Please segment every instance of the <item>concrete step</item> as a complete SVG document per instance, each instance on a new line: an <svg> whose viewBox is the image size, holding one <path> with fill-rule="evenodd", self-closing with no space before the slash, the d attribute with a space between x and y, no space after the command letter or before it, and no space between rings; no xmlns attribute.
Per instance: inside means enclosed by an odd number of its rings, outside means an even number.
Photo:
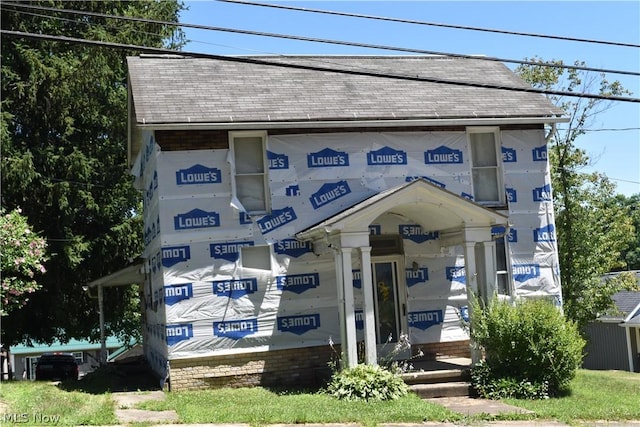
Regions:
<svg viewBox="0 0 640 427"><path fill-rule="evenodd" d="M427 384L440 383L453 382L468 381L470 378L469 369L446 369L445 370L425 371L413 371L402 374L402 377L405 382L410 385L415 384Z"/></svg>
<svg viewBox="0 0 640 427"><path fill-rule="evenodd" d="M423 399L443 397L447 397L470 396L472 393L472 388L470 383L465 381L457 381L453 382L449 382L425 384L414 384L409 386L409 389Z"/></svg>

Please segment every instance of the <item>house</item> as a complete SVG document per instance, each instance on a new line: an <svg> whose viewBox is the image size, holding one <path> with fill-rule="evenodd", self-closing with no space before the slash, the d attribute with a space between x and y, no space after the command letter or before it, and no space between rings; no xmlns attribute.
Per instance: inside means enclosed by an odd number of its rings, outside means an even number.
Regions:
<svg viewBox="0 0 640 427"><path fill-rule="evenodd" d="M199 58L145 55L129 58L129 158L136 185L143 193L145 231L144 352L157 375L169 379L171 390L244 385L309 384L337 353L345 367L362 360L373 364L406 337L414 354L420 349L431 356L470 356L467 327L469 296L540 297L562 304L545 126L566 121L563 112L523 82L503 64L487 60L421 56L277 56Z"/></svg>
<svg viewBox="0 0 640 427"><path fill-rule="evenodd" d="M598 370L621 370L633 372L640 372L640 292L634 291L621 291L613 295L614 308L612 312L601 316L595 321L588 324L586 328L586 333L588 337L582 368ZM640 282L640 272L635 273Z"/></svg>
<svg viewBox="0 0 640 427"><path fill-rule="evenodd" d="M45 353L57 352L72 353L75 358L79 368L79 376L82 377L96 369L100 364L100 356L101 344L84 340L71 339L70 341L64 344L57 340L50 344L33 343L33 345L27 345L23 344L10 347L10 355L14 378L18 380L35 380L35 367L40 356ZM105 347L108 352L112 353L124 346L123 342L114 337L107 337L105 341Z"/></svg>

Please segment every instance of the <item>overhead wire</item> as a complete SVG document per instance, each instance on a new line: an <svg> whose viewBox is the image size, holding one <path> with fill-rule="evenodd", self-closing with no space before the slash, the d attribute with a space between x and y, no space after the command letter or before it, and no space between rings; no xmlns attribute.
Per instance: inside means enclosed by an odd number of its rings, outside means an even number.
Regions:
<svg viewBox="0 0 640 427"><path fill-rule="evenodd" d="M385 17L372 15L316 9L276 4L271 4L241 0L216 0L220 2L272 8L288 10L342 16L401 23L457 29L522 36L552 39L558 40L589 43L628 47L633 47L640 48L640 44L621 42L580 38L565 36L561 36L496 29L468 26L430 22L399 18Z"/></svg>
<svg viewBox="0 0 640 427"><path fill-rule="evenodd" d="M296 64L292 63L275 62L255 57L241 57L210 54L195 52L180 51L164 48L158 48L110 42L106 42L61 36L56 36L7 30L0 30L1 33L9 36L89 45L159 54L167 54L201 58L215 59L220 61L235 62L305 70L310 71L330 72L340 74L354 75L411 81L437 83L480 88L544 94L573 97L614 101L640 103L640 98L635 98L619 96L607 96L596 94L540 89L529 87L519 87L478 83L436 78L355 70L339 69L327 67Z"/></svg>
<svg viewBox="0 0 640 427"><path fill-rule="evenodd" d="M318 38L285 34L229 28L197 24L183 23L155 20L145 18L131 17L93 12L82 11L70 9L62 9L9 2L2 2L0 5L6 5L21 8L51 11L100 17L128 21L189 28L257 36L327 44L331 44L382 50L428 55L447 56L445 57L475 59L497 62L558 68L612 74L640 76L640 72L589 67L577 65L569 65L526 60L519 60L487 56L470 55L419 49L347 41Z"/></svg>

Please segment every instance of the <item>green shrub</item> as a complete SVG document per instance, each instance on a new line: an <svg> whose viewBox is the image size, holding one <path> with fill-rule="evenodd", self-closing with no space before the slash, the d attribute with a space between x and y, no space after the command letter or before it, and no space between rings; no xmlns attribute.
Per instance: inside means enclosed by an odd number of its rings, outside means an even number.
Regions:
<svg viewBox="0 0 640 427"><path fill-rule="evenodd" d="M472 374L474 385L480 394L487 389L488 396L518 395L512 397L542 397L558 394L569 386L582 362L584 342L575 323L566 320L559 309L545 299L526 299L513 304L495 300L482 309L478 303L474 303L472 328L471 333L474 340L485 353L486 364L473 368L478 371Z"/></svg>
<svg viewBox="0 0 640 427"><path fill-rule="evenodd" d="M354 367L343 369L334 373L327 389L329 394L339 399L350 400L393 400L406 395L408 391L408 387L400 376L380 366L374 365L359 364Z"/></svg>

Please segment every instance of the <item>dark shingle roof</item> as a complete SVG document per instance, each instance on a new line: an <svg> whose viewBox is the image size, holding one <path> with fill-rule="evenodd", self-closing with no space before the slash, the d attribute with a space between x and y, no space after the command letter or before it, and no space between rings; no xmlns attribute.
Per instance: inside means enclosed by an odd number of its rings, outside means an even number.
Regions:
<svg viewBox="0 0 640 427"><path fill-rule="evenodd" d="M523 117L550 118L564 114L541 94L426 82L409 81L361 75L299 69L214 59L173 56L128 57L131 90L136 121L145 124L218 123L244 122L410 119L518 118ZM262 56L251 58L265 61L379 73L442 79L515 87L529 87L502 63L476 59L417 56Z"/></svg>

